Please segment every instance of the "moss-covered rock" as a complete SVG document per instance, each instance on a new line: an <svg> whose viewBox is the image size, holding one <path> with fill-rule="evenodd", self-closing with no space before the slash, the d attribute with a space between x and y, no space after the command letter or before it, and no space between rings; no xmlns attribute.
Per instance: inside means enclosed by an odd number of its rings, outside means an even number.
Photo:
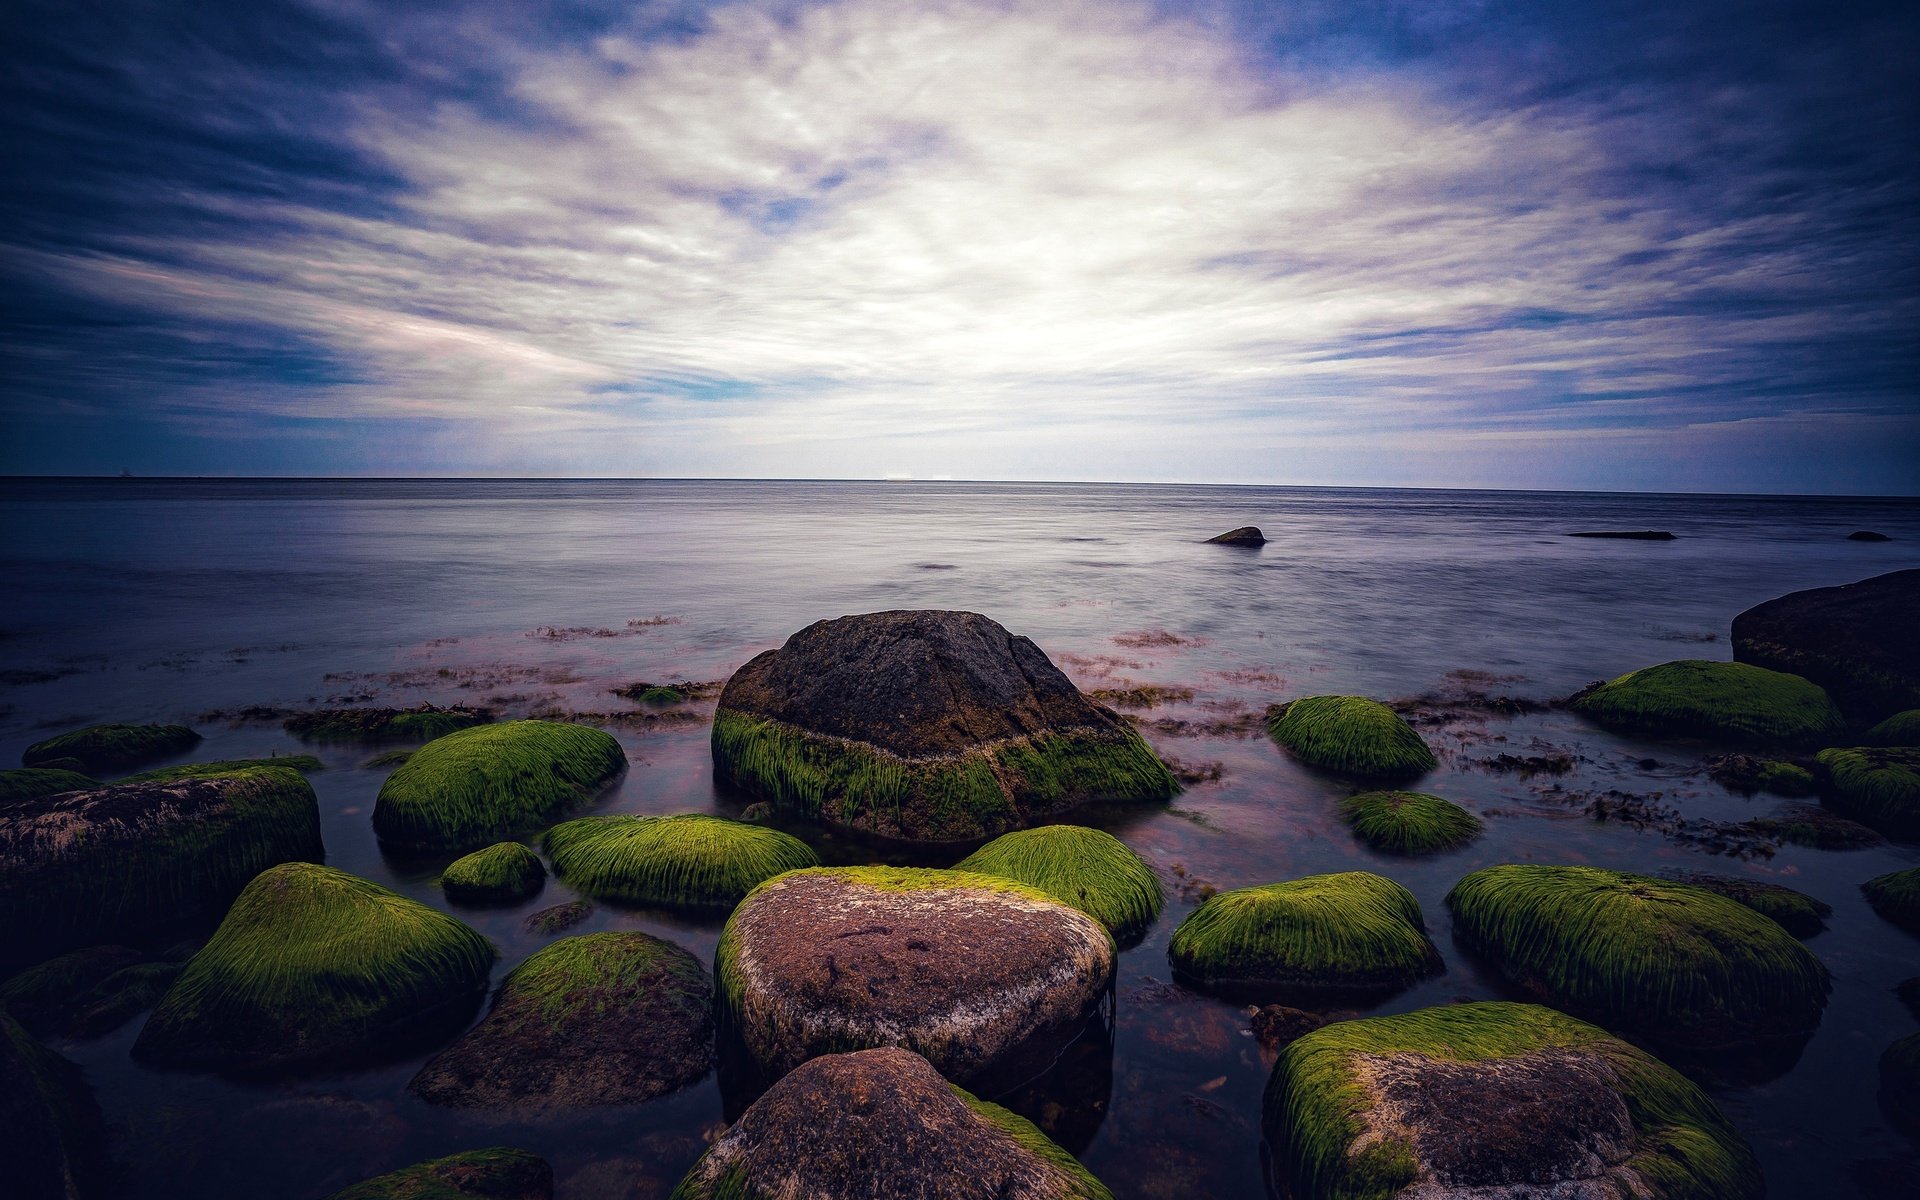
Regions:
<svg viewBox="0 0 1920 1200"><path fill-rule="evenodd" d="M362 708L322 710L297 714L283 721L283 728L298 737L312 741L375 742L382 741L429 741L457 731L490 722L494 715L488 710L463 707L441 708L428 703L414 709Z"/></svg>
<svg viewBox="0 0 1920 1200"><path fill-rule="evenodd" d="M203 763L186 764L156 769L128 776L116 782L123 783L161 781L216 776L263 767L281 767L305 774L323 770L325 766L320 759L311 755L285 755L263 758L222 760Z"/></svg>
<svg viewBox="0 0 1920 1200"><path fill-rule="evenodd" d="M1816 755L1816 766L1827 784L1822 801L1836 811L1894 838L1920 839L1920 747L1827 748Z"/></svg>
<svg viewBox="0 0 1920 1200"><path fill-rule="evenodd" d="M526 1151L498 1147L465 1152L421 1163L356 1184L333 1194L328 1200L496 1200L551 1200L554 1188L551 1168L544 1160Z"/></svg>
<svg viewBox="0 0 1920 1200"><path fill-rule="evenodd" d="M814 819L906 840L945 842L992 836L1091 801L1167 800L1179 790L1173 776L1129 724L1087 700L1034 644L976 613L896 610L818 622L743 666L728 682L720 698L711 741L718 778L754 796Z"/></svg>
<svg viewBox="0 0 1920 1200"><path fill-rule="evenodd" d="M96 946L62 955L17 974L0 987L0 1007L35 1035L80 1038L97 1037L119 1027L138 1013L151 1007L177 976L183 963L156 960L125 946Z"/></svg>
<svg viewBox="0 0 1920 1200"><path fill-rule="evenodd" d="M1750 1148L1698 1087L1651 1055L1591 1025L1536 1005L1484 1001L1332 1024L1299 1037L1281 1052L1268 1086L1265 1107L1266 1130L1291 1194L1303 1200L1383 1200L1388 1197L1640 1197L1644 1200L1756 1200L1764 1193L1761 1175Z"/></svg>
<svg viewBox="0 0 1920 1200"><path fill-rule="evenodd" d="M556 825L542 839L557 877L580 892L596 899L634 905L731 908L760 883L785 871L819 865L819 859L804 842L779 830L702 814L650 817L620 814L584 818Z"/></svg>
<svg viewBox="0 0 1920 1200"><path fill-rule="evenodd" d="M1801 744L1828 738L1844 727L1844 719L1824 690L1804 678L1747 664L1698 660L1679 660L1636 670L1581 694L1570 705L1577 712L1612 730L1650 737L1697 737L1740 743Z"/></svg>
<svg viewBox="0 0 1920 1200"><path fill-rule="evenodd" d="M1683 872L1673 875L1676 881L1715 892L1770 918L1796 937L1804 940L1826 929L1826 919L1832 915L1832 907L1821 900L1785 886L1747 878L1696 872Z"/></svg>
<svg viewBox="0 0 1920 1200"><path fill-rule="evenodd" d="M450 863L441 876L441 888L450 899L470 904L511 903L527 899L540 891L546 878L546 868L532 850L517 842L501 842L470 853Z"/></svg>
<svg viewBox="0 0 1920 1200"><path fill-rule="evenodd" d="M538 951L507 976L486 1019L433 1059L413 1079L408 1087L430 1103L452 1107L525 1112L640 1103L696 1081L709 1071L714 1056L713 986L702 964L683 948L642 932L623 932L564 938Z"/></svg>
<svg viewBox="0 0 1920 1200"><path fill-rule="evenodd" d="M1386 782L1410 780L1435 768L1436 759L1419 735L1398 713L1378 702L1360 696L1312 696L1275 706L1267 712L1267 731L1270 737L1304 765L1349 777Z"/></svg>
<svg viewBox="0 0 1920 1200"><path fill-rule="evenodd" d="M1914 612L1920 611L1920 568L1885 574L1848 585L1795 592L1755 606L1738 615L1732 623L1732 648L1736 660L1800 675L1824 687L1844 710L1861 721L1876 721L1892 713L1920 707L1920 637L1915 636Z"/></svg>
<svg viewBox="0 0 1920 1200"><path fill-rule="evenodd" d="M1879 916L1912 933L1920 934L1920 867L1880 875L1865 882L1861 887L1870 905Z"/></svg>
<svg viewBox="0 0 1920 1200"><path fill-rule="evenodd" d="M1745 823L1747 829L1762 836L1777 837L1792 844L1825 850L1856 850L1885 844L1886 838L1871 828L1819 805L1787 805L1771 816L1753 819Z"/></svg>
<svg viewBox="0 0 1920 1200"><path fill-rule="evenodd" d="M21 800L28 800L100 786L98 781L87 775L72 770L37 768L0 770L0 805Z"/></svg>
<svg viewBox="0 0 1920 1200"><path fill-rule="evenodd" d="M1659 1044L1706 1049L1809 1034L1817 1025L1831 985L1826 967L1778 924L1729 898L1687 884L1589 867L1512 864L1478 870L1459 881L1447 896L1457 938L1496 966L1510 981L1562 1009Z"/></svg>
<svg viewBox="0 0 1920 1200"><path fill-rule="evenodd" d="M189 727L173 725L101 724L59 735L33 744L23 752L22 766L56 768L72 763L80 764L75 769L97 774L119 771L155 759L186 752L203 739Z"/></svg>
<svg viewBox="0 0 1920 1200"><path fill-rule="evenodd" d="M594 907L589 901L576 900L547 907L530 914L522 923L522 928L525 932L547 935L563 932L585 921L594 912Z"/></svg>
<svg viewBox="0 0 1920 1200"><path fill-rule="evenodd" d="M384 845L403 850L461 851L475 848L517 833L597 794L627 766L620 743L603 731L580 725L533 720L470 727L429 742L388 776L377 797L372 824Z"/></svg>
<svg viewBox="0 0 1920 1200"><path fill-rule="evenodd" d="M6 1013L0 1011L0 1163L4 1163L6 1194L28 1200L85 1200L111 1194L113 1181L106 1157L106 1140L100 1113L78 1069L30 1035Z"/></svg>
<svg viewBox="0 0 1920 1200"><path fill-rule="evenodd" d="M1796 763L1741 753L1730 753L1715 756L1707 761L1707 769L1711 778L1730 790L1747 795L1763 792L1792 797L1811 796L1816 788L1814 776L1807 768Z"/></svg>
<svg viewBox="0 0 1920 1200"><path fill-rule="evenodd" d="M31 962L78 947L134 938L215 915L260 871L279 862L319 859L322 852L318 806L312 788L297 773L282 767L263 767L218 775L113 785L0 805L0 964Z"/></svg>
<svg viewBox="0 0 1920 1200"><path fill-rule="evenodd" d="M288 863L263 872L242 892L207 946L195 955L144 1026L134 1046L135 1055L160 1064L216 1070L253 1071L376 1056L415 1037L463 1021L485 990L494 950L484 937L456 919L345 872L310 864Z"/></svg>
<svg viewBox="0 0 1920 1200"><path fill-rule="evenodd" d="M763 883L736 908L722 932L716 954L716 975L727 1014L752 1058L772 1078L819 1054L886 1045L902 1045L927 1057L945 1074L961 1082L976 1081L1014 1063L1029 1064L1080 1032L1111 987L1115 948L1107 930L1091 917L1026 884L969 872L907 868L863 867L793 871Z"/></svg>
<svg viewBox="0 0 1920 1200"><path fill-rule="evenodd" d="M1920 747L1920 707L1896 713L1870 728L1863 739L1864 744L1878 746Z"/></svg>
<svg viewBox="0 0 1920 1200"><path fill-rule="evenodd" d="M1188 915L1170 940L1168 956L1176 973L1202 988L1232 992L1257 992L1263 997L1337 997L1389 993L1444 969L1440 955L1426 935L1418 901L1401 885L1368 871L1320 875L1217 893Z"/></svg>
<svg viewBox="0 0 1920 1200"><path fill-rule="evenodd" d="M1920 1033L1896 1040L1883 1053L1879 1060L1880 1098L1897 1126L1916 1136L1920 1136Z"/></svg>
<svg viewBox="0 0 1920 1200"><path fill-rule="evenodd" d="M813 1059L776 1083L705 1153L674 1191L672 1200L782 1200L789 1197L860 1197L864 1200L1111 1200L1111 1193L1070 1155L1023 1118L948 1083L925 1059L903 1049L874 1049Z"/></svg>
<svg viewBox="0 0 1920 1200"><path fill-rule="evenodd" d="M1483 830L1481 820L1463 808L1438 796L1401 791L1373 791L1352 796L1343 802L1340 810L1359 838L1378 851L1406 855L1423 855L1456 848L1473 840Z"/></svg>
<svg viewBox="0 0 1920 1200"><path fill-rule="evenodd" d="M1001 835L958 863L955 869L1004 878L1030 885L1078 909L1104 924L1120 945L1135 943L1159 916L1165 901L1161 883L1148 864L1118 839L1099 830L1069 825L1053 825Z"/></svg>

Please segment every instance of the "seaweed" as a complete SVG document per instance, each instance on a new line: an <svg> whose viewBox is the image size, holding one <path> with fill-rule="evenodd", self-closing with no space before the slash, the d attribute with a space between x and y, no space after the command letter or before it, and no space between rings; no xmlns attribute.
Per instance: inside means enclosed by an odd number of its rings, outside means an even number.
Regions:
<svg viewBox="0 0 1920 1200"><path fill-rule="evenodd" d="M546 868L532 851L518 842L501 842L470 853L450 863L441 876L442 891L451 899L469 904L510 903L526 899L539 891L546 877Z"/></svg>
<svg viewBox="0 0 1920 1200"><path fill-rule="evenodd" d="M1874 911L1884 919L1912 933L1920 934L1920 867L1882 874L1861 884L1861 889Z"/></svg>
<svg viewBox="0 0 1920 1200"><path fill-rule="evenodd" d="M788 870L819 865L819 859L804 842L779 830L702 814L654 817L619 814L576 819L550 828L542 839L557 878L594 899L634 904L730 908L763 881Z"/></svg>
<svg viewBox="0 0 1920 1200"><path fill-rule="evenodd" d="M310 755L288 755L262 758L223 760L161 768L128 776L115 782L124 783L159 781L218 776L263 767L282 767L305 774L325 769L322 760Z"/></svg>
<svg viewBox="0 0 1920 1200"><path fill-rule="evenodd" d="M1434 768L1437 760L1416 731L1398 714L1381 703L1359 696L1312 696L1268 709L1267 730L1270 737L1305 765L1349 776L1386 781L1414 778Z"/></svg>
<svg viewBox="0 0 1920 1200"><path fill-rule="evenodd" d="M1913 747L1920 746L1920 709L1910 709L1891 715L1872 727L1863 737L1863 744L1877 746L1896 746Z"/></svg>
<svg viewBox="0 0 1920 1200"><path fill-rule="evenodd" d="M1816 757L1815 764L1828 785L1823 800L1825 806L1894 838L1920 839L1920 747L1858 747L1823 749Z"/></svg>
<svg viewBox="0 0 1920 1200"><path fill-rule="evenodd" d="M1457 848L1473 840L1482 830L1482 822L1467 810L1442 798L1428 794L1399 791L1376 791L1357 794L1342 802L1341 810L1357 836L1375 849L1394 854L1421 855Z"/></svg>
<svg viewBox="0 0 1920 1200"><path fill-rule="evenodd" d="M39 768L0 769L0 804L33 799L101 786L94 778L72 770Z"/></svg>
<svg viewBox="0 0 1920 1200"><path fill-rule="evenodd" d="M969 1110L1007 1136L1023 1150L1061 1170L1070 1178L1070 1192L1060 1200L1113 1200L1111 1191L1078 1161L1075 1156L1056 1143L1031 1122L1001 1105L980 1099L965 1089L949 1082L948 1087Z"/></svg>
<svg viewBox="0 0 1920 1200"><path fill-rule="evenodd" d="M1574 697L1569 706L1575 711L1616 731L1659 737L1700 737L1750 743L1803 744L1826 738L1845 727L1840 712L1823 688L1803 678L1740 662L1680 660L1636 670Z"/></svg>
<svg viewBox="0 0 1920 1200"><path fill-rule="evenodd" d="M551 1200L553 1181L551 1167L535 1154L511 1148L496 1147L459 1153L420 1163L358 1183L333 1194L327 1200L472 1200L473 1196L493 1200Z"/></svg>
<svg viewBox="0 0 1920 1200"><path fill-rule="evenodd" d="M468 728L431 741L389 775L379 792L373 815L374 830L384 844L401 849L462 851L511 835L595 794L624 769L627 761L617 741L602 731L579 725L523 720Z"/></svg>
<svg viewBox="0 0 1920 1200"><path fill-rule="evenodd" d="M493 713L489 710L459 706L447 708L424 704L414 709L376 708L347 708L298 713L283 720L283 728L298 737L313 741L427 741L492 721Z"/></svg>
<svg viewBox="0 0 1920 1200"><path fill-rule="evenodd" d="M80 765L77 769L97 773L113 771L188 750L202 740L199 734L186 726L166 725L101 724L88 727L40 741L29 746L21 756L24 767L58 767L68 760Z"/></svg>
<svg viewBox="0 0 1920 1200"><path fill-rule="evenodd" d="M1039 889L1101 921L1119 944L1136 942L1158 917L1164 904L1164 891L1152 869L1124 843L1102 831L1078 826L1054 825L1003 834L958 863L954 869L1015 880Z"/></svg>

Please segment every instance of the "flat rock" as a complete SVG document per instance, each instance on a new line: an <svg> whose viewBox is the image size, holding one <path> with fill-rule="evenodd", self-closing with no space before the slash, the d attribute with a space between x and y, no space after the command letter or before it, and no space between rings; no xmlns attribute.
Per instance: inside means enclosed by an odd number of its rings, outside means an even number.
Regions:
<svg viewBox="0 0 1920 1200"><path fill-rule="evenodd" d="M1570 533L1566 536L1585 538L1633 540L1661 541L1674 540L1676 535L1668 531L1651 530L1631 531L1604 531L1583 531Z"/></svg>
<svg viewBox="0 0 1920 1200"><path fill-rule="evenodd" d="M1755 606L1733 618L1731 643L1736 660L1803 676L1824 687L1845 712L1859 720L1874 721L1904 709L1920 708L1920 597L1920 568L1881 575L1848 585L1795 592Z"/></svg>

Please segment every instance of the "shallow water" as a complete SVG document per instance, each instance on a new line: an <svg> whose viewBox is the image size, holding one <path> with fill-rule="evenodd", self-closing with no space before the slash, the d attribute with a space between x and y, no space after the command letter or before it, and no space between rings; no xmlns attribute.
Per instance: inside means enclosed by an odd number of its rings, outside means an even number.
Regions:
<svg viewBox="0 0 1920 1200"><path fill-rule="evenodd" d="M1354 843L1335 813L1345 788L1295 767L1246 720L1271 701L1348 690L1386 698L1468 687L1541 700L1658 660L1727 657L1731 616L1773 595L1920 565L1920 501L1069 485L477 481L0 481L0 668L0 762L53 731L97 720L188 720L208 736L194 760L313 750L329 862L440 906L437 866L383 859L368 823L381 778L365 747L304 746L272 725L200 718L206 711L252 705L492 703L506 712L630 713L608 689L640 681L715 680L812 620L887 607L973 608L1034 639L1085 688L1155 683L1192 689L1194 700L1140 713L1161 753L1221 778L1196 784L1167 808L1080 815L1113 830L1168 874L1224 888L1362 866L1392 876L1417 894L1449 970L1372 1011L1507 994L1453 942L1442 896L1468 870L1505 861L1578 862L1649 871L1700 868L1786 882L1834 905L1828 930L1808 943L1835 973L1835 991L1819 1032L1787 1070L1699 1074L1760 1155L1773 1197L1885 1193L1872 1180L1920 1169L1913 1144L1891 1130L1873 1095L1878 1052L1915 1025L1890 988L1920 970L1920 942L1874 917L1856 890L1861 879L1920 862L1915 845L1732 858L1665 834L1586 818L1585 797L1609 789L1658 796L1688 818L1737 821L1779 803L1727 793L1697 769L1712 746L1632 743L1553 710L1509 719L1481 714L1424 731L1443 763L1421 786L1487 815L1487 834L1462 851L1415 863L1378 856ZM140 1020L104 1037L61 1047L93 1080L139 1197L318 1196L374 1172L475 1145L519 1144L553 1161L562 1198L664 1196L724 1119L718 1077L650 1104L530 1127L431 1110L404 1092L423 1055L372 1070L250 1086L138 1067L126 1056ZM1167 984L1166 939L1195 901L1177 893L1157 927L1123 955L1111 1041L1090 1037L1043 1086L1010 1100L1047 1121L1121 1197L1262 1195L1260 1096L1269 1069L1239 1007ZM683 719L613 722L633 768L593 811L739 811L711 782L707 705ZM459 912L501 947L496 979L549 938L521 931L526 913L574 898L555 881L524 906ZM721 920L601 908L574 932L644 928L710 959ZM829 859L950 863L966 851L905 852L804 830ZM1578 758L1560 778L1496 773L1485 759L1552 748ZM1273 539L1255 551L1200 544L1209 534L1251 522ZM1669 528L1667 543L1567 539L1566 531ZM1890 544L1844 541L1860 527L1894 535Z"/></svg>

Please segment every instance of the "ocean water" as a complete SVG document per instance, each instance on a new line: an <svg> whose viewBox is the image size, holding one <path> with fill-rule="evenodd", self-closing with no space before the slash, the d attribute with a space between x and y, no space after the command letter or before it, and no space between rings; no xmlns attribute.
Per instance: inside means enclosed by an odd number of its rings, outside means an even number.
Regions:
<svg viewBox="0 0 1920 1200"><path fill-rule="evenodd" d="M467 702L602 722L624 743L633 768L591 811L737 813L743 802L713 785L705 705L653 719L610 691L636 681L714 680L818 618L896 607L972 608L1033 639L1085 689L1155 684L1191 690L1193 699L1135 713L1155 748L1203 779L1168 806L1086 814L1137 848L1175 885L1167 912L1143 943L1123 953L1112 1024L1008 1101L1046 1124L1122 1197L1262 1196L1261 1095L1270 1067L1239 1006L1170 984L1165 943L1204 883L1221 889L1331 870L1373 868L1414 890L1448 971L1370 1012L1509 994L1454 942L1442 896L1465 872L1498 862L1588 863L1650 872L1707 870L1787 883L1833 905L1830 928L1808 943L1835 974L1821 1029L1791 1062L1688 1065L1759 1152L1773 1196L1875 1195L1920 1167L1915 1145L1891 1129L1873 1094L1877 1055L1917 1025L1890 989L1920 971L1920 941L1874 917L1856 890L1868 876L1920 863L1920 846L1726 855L1685 836L1685 822L1745 820L1782 802L1727 792L1700 770L1712 746L1622 740L1555 709L1514 717L1459 713L1423 730L1443 762L1420 786L1486 815L1487 834L1462 851L1407 863L1357 846L1336 815L1344 787L1296 767L1257 731L1264 705L1308 693L1357 692L1388 698L1479 690L1545 701L1639 666L1675 658L1727 658L1730 618L1775 594L1920 566L1920 501L1893 500L1093 485L615 481L272 481L0 480L0 762L54 731L96 721L188 721L207 737L192 759L314 751L328 861L441 907L437 866L384 859L368 822L382 776L367 748L301 745L274 724L224 717L241 707ZM93 1081L136 1197L317 1197L375 1172L476 1145L519 1144L554 1163L562 1198L664 1196L722 1125L730 1100L717 1077L652 1103L526 1126L428 1109L404 1091L424 1055L365 1070L252 1084L145 1069L127 1057L139 1018L107 1036L59 1046ZM710 959L721 920L603 906L576 932L643 928ZM512 909L458 910L501 947L496 979L549 939L521 931L527 912L574 898L552 880L536 899ZM951 864L966 848L906 850L799 828L832 860ZM1586 801L1614 789L1671 811L1652 826L1589 819ZM1573 755L1572 773L1528 777L1488 765L1499 753ZM1201 544L1209 534L1257 523L1272 540L1258 551ZM1653 529L1679 535L1666 543L1571 539L1574 529ZM1863 527L1897 539L1875 545L1844 540Z"/></svg>

